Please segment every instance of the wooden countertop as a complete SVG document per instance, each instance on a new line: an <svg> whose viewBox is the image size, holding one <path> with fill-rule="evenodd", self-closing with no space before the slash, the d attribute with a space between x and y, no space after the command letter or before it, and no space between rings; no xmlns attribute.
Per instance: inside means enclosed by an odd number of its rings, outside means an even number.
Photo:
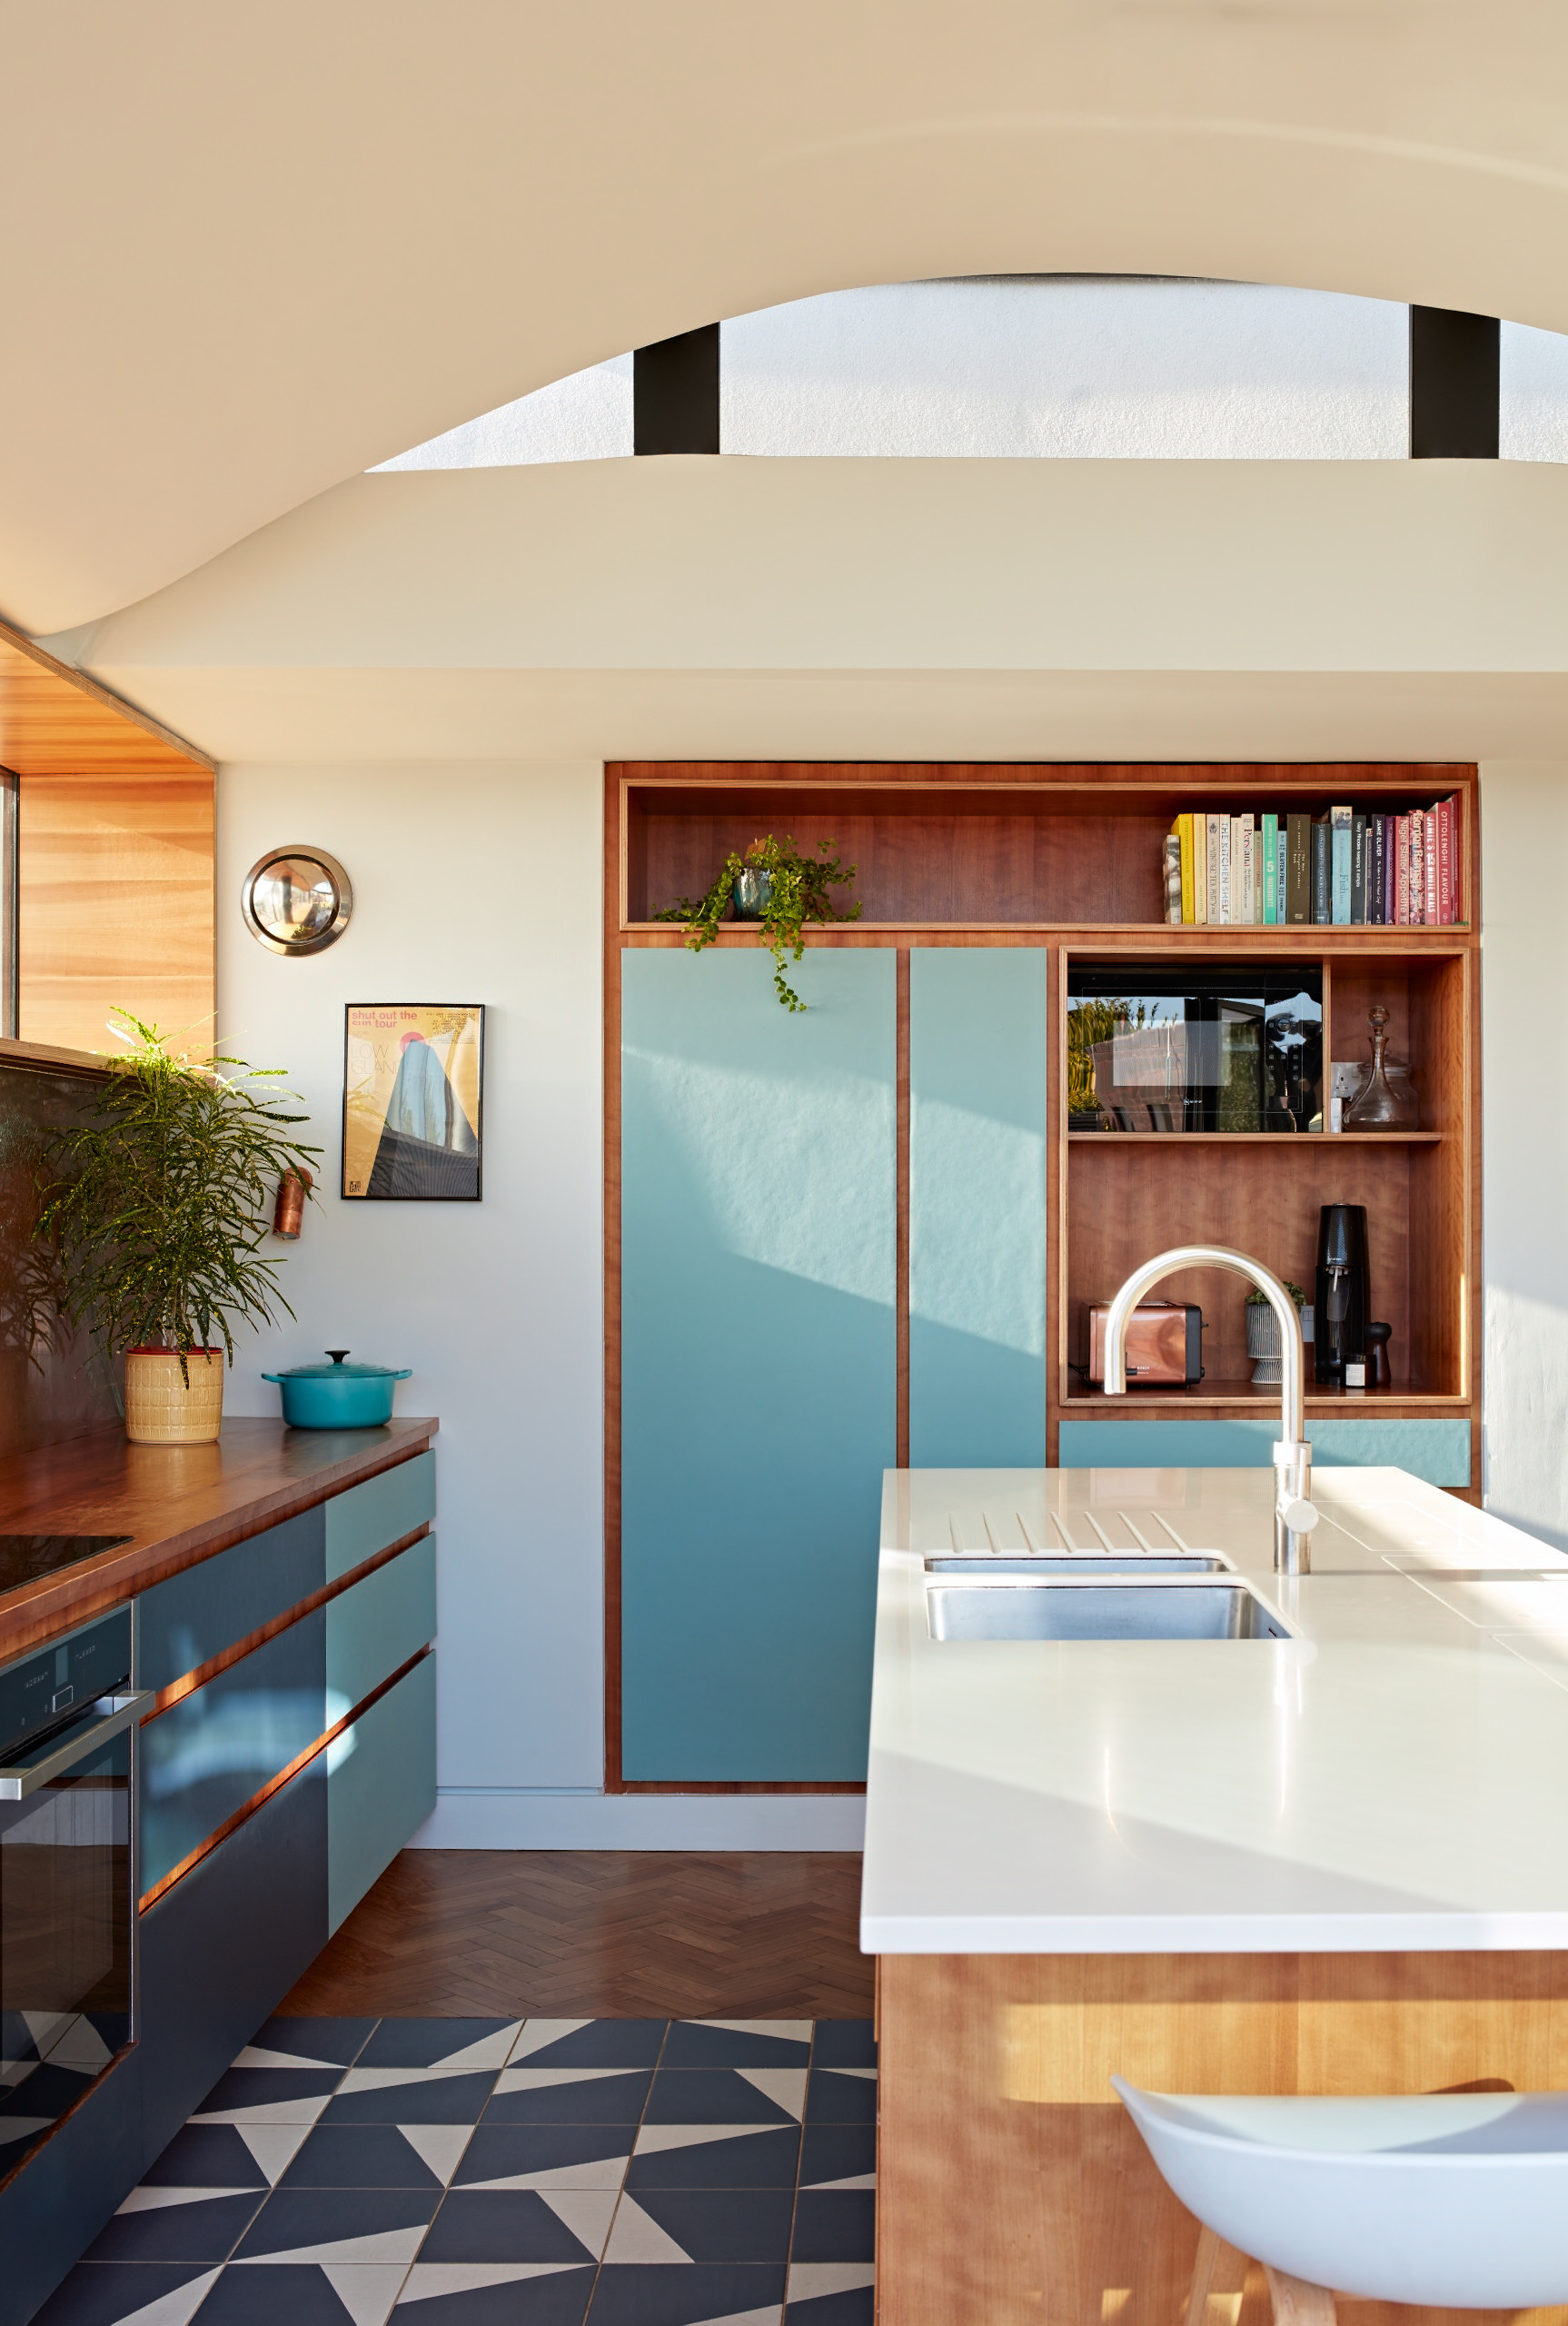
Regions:
<svg viewBox="0 0 1568 2326"><path fill-rule="evenodd" d="M180 1570L425 1449L439 1428L436 1418L397 1418L381 1428L328 1431L290 1430L280 1419L236 1418L225 1421L217 1443L187 1446L131 1446L116 1423L0 1463L0 1534L125 1534L128 1543L0 1595L0 1660L20 1654Z"/></svg>

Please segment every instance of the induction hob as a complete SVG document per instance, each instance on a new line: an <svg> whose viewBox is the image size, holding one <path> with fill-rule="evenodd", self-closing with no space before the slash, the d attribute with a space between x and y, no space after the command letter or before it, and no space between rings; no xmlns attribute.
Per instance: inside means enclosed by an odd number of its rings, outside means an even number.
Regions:
<svg viewBox="0 0 1568 2326"><path fill-rule="evenodd" d="M124 1545L134 1538L125 1534L82 1535L0 1534L0 1595L35 1580L48 1576L106 1550Z"/></svg>

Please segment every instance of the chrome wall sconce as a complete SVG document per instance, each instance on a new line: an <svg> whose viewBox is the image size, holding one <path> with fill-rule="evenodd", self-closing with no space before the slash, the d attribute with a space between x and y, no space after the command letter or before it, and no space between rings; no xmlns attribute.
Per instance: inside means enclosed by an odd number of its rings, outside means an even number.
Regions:
<svg viewBox="0 0 1568 2326"><path fill-rule="evenodd" d="M346 927L352 910L352 888L339 860L317 847L292 846L272 850L250 869L242 889L242 912L250 934L269 949L286 956L303 956L319 952L336 941Z"/></svg>

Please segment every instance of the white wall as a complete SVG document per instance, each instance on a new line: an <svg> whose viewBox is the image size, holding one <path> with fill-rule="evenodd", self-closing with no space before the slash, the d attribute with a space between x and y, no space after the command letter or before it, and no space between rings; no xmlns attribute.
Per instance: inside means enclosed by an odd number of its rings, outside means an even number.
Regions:
<svg viewBox="0 0 1568 2326"><path fill-rule="evenodd" d="M324 1184L283 1274L299 1322L243 1344L228 1395L232 1412L275 1414L278 1394L260 1372L317 1357L328 1345L415 1371L397 1390L399 1411L439 1415L439 1779L442 1788L598 1788L602 1777L601 966L601 770L600 765L429 764L410 767L225 765L219 781L219 980L222 1046L261 1065L283 1065L310 1106ZM340 1193L344 1005L347 1001L481 1001L487 1005L481 1203L343 1203ZM244 870L270 846L313 841L340 856L354 886L354 916L339 944L306 960L279 959L244 933L236 903Z"/></svg>
<svg viewBox="0 0 1568 2326"><path fill-rule="evenodd" d="M1487 1508L1568 1550L1568 1208L1564 1202L1564 1156L1568 1154L1568 1075L1563 1058L1563 991L1568 978L1568 924L1563 913L1561 867L1568 856L1568 762L1487 762L1481 770L1483 892L1483 1066L1484 1354L1484 1482Z"/></svg>

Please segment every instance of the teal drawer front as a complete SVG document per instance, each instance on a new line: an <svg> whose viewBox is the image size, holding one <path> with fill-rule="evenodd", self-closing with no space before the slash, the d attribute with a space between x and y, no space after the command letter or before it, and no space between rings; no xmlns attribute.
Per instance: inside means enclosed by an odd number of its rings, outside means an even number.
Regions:
<svg viewBox="0 0 1568 2326"><path fill-rule="evenodd" d="M134 1673L138 1687L161 1691L321 1590L326 1579L324 1512L319 1505L166 1580L140 1595L136 1601Z"/></svg>
<svg viewBox="0 0 1568 2326"><path fill-rule="evenodd" d="M1277 1416L1267 1419L1193 1419L1063 1420L1059 1427L1058 1466L1063 1468L1267 1466L1279 1429ZM1307 1432L1316 1460L1326 1466L1398 1466L1440 1487L1470 1486L1470 1423L1463 1418L1395 1418L1369 1416L1365 1418L1308 1420Z"/></svg>
<svg viewBox="0 0 1568 2326"><path fill-rule="evenodd" d="M435 1655L427 1655L327 1749L328 1927L333 1932L435 1807Z"/></svg>
<svg viewBox="0 0 1568 2326"><path fill-rule="evenodd" d="M435 1637L435 1537L427 1536L326 1605L326 1676L331 1718L339 1719Z"/></svg>
<svg viewBox="0 0 1568 2326"><path fill-rule="evenodd" d="M909 1459L916 1466L1038 1466L1046 1459L1046 1404L1047 955L1043 948L916 948L910 953Z"/></svg>
<svg viewBox="0 0 1568 2326"><path fill-rule="evenodd" d="M433 1452L427 1451L332 1498L325 1506L326 1581L333 1580L433 1519L435 1506L435 1467Z"/></svg>

